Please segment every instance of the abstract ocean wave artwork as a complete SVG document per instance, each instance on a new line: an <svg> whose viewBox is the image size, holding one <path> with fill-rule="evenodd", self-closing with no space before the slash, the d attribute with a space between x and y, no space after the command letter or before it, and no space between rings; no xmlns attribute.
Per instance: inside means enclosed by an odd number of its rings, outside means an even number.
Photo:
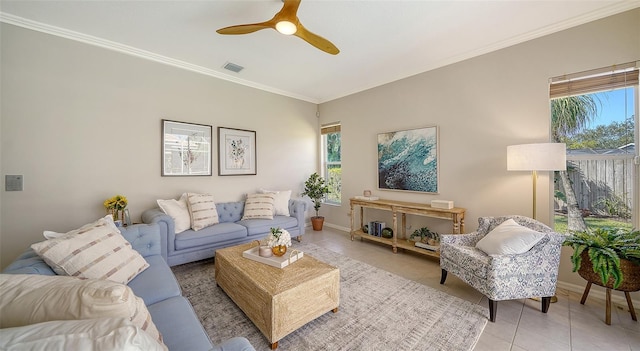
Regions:
<svg viewBox="0 0 640 351"><path fill-rule="evenodd" d="M378 181L380 189L413 191L434 193L438 192L438 140L437 126L424 128L378 134Z"/></svg>

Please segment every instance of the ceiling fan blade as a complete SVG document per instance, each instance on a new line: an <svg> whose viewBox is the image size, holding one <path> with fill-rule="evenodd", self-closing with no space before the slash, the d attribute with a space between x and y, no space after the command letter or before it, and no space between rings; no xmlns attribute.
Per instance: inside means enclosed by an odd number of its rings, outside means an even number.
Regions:
<svg viewBox="0 0 640 351"><path fill-rule="evenodd" d="M246 34L255 32L264 29L271 28L275 28L275 24L270 21L265 22L252 24L236 25L223 28L217 30L216 32L220 34L231 35Z"/></svg>
<svg viewBox="0 0 640 351"><path fill-rule="evenodd" d="M284 3L282 9L278 12L274 18L289 20L295 19L297 16L297 12L300 5L301 0L284 0Z"/></svg>
<svg viewBox="0 0 640 351"><path fill-rule="evenodd" d="M252 24L236 25L223 28L217 30L217 33L229 35L246 34L269 28L276 29L275 25L281 20L287 20L295 23L297 11L301 0L285 0L282 8L273 18L268 21Z"/></svg>
<svg viewBox="0 0 640 351"><path fill-rule="evenodd" d="M277 30L284 34L291 34L291 32L287 33L287 29L287 25L280 27L283 24L278 22L288 22L289 27L293 26L294 33L293 34L319 49L330 54L335 55L340 52L336 46L326 39L307 30L300 22L297 16L297 12L300 5L301 0L283 0L283 6L279 12L269 21L252 24L237 25L218 29L216 33L229 35L246 34L269 28Z"/></svg>
<svg viewBox="0 0 640 351"><path fill-rule="evenodd" d="M323 51L333 55L337 55L340 51L335 45L328 40L320 36L309 31L300 23L297 30L294 35L306 41L310 44Z"/></svg>

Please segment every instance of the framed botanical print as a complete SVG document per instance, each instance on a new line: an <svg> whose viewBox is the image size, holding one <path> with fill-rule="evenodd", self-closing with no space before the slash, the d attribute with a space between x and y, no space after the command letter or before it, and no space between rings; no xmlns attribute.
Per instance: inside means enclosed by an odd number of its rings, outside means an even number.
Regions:
<svg viewBox="0 0 640 351"><path fill-rule="evenodd" d="M220 176L233 175L257 175L256 158L256 131L218 127L218 141L219 145L218 154L218 173Z"/></svg>

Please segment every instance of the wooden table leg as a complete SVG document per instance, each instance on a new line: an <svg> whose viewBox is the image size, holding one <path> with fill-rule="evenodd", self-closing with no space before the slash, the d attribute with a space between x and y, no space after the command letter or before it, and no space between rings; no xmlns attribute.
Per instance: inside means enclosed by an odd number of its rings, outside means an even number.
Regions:
<svg viewBox="0 0 640 351"><path fill-rule="evenodd" d="M271 344L271 348L272 350L276 350L278 346L278 341L275 342Z"/></svg>
<svg viewBox="0 0 640 351"><path fill-rule="evenodd" d="M350 235L352 242L354 239L354 210L353 205L350 205L350 227L351 231Z"/></svg>
<svg viewBox="0 0 640 351"><path fill-rule="evenodd" d="M607 325L611 325L611 289L607 288L606 291L606 317L605 322Z"/></svg>
<svg viewBox="0 0 640 351"><path fill-rule="evenodd" d="M632 303L631 297L629 292L625 292L624 291L628 306L632 317L632 320L637 321L637 318L636 313L634 307Z"/></svg>
<svg viewBox="0 0 640 351"><path fill-rule="evenodd" d="M460 219L459 219L457 214L453 214L452 223L453 221L453 234L460 234L461 232L460 223Z"/></svg>
<svg viewBox="0 0 640 351"><path fill-rule="evenodd" d="M590 288L592 284L591 282L588 282L586 286L580 302L580 304L582 304L584 305L585 303L590 290Z"/></svg>
<svg viewBox="0 0 640 351"><path fill-rule="evenodd" d="M397 213L394 209L392 212L392 219L394 234L393 232L392 243L392 249L394 253L397 253L397 238L399 233L398 232L398 226Z"/></svg>

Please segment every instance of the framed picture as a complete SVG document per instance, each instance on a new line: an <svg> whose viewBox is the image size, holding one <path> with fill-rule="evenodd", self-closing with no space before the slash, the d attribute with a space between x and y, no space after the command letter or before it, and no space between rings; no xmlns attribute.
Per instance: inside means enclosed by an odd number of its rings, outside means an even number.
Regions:
<svg viewBox="0 0 640 351"><path fill-rule="evenodd" d="M212 126L167 120L162 119L162 176L212 176L211 166L212 162Z"/></svg>
<svg viewBox="0 0 640 351"><path fill-rule="evenodd" d="M383 133L377 135L378 159L378 187L382 190L399 190L432 193L438 193L438 154L438 130L436 126L423 128Z"/></svg>
<svg viewBox="0 0 640 351"><path fill-rule="evenodd" d="M255 131L218 127L218 139L219 145L218 154L218 173L220 176L231 175L256 175L256 133Z"/></svg>

